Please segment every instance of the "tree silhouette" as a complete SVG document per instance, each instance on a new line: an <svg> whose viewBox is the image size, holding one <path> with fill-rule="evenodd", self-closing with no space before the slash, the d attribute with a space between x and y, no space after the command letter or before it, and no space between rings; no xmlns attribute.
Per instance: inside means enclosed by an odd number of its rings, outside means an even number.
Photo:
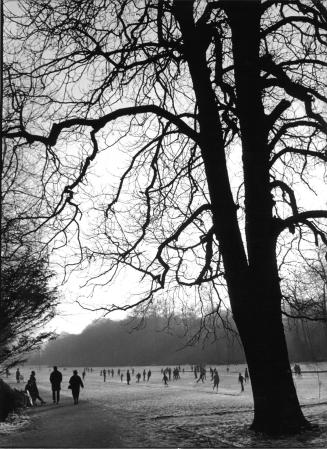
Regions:
<svg viewBox="0 0 327 449"><path fill-rule="evenodd" d="M28 216L39 211L37 196L33 194L37 189L33 182L30 162L20 152L19 145L7 145L2 147L1 160L1 226L0 311L0 370L2 371L23 361L26 353L39 348L41 344L54 336L53 332L44 330L44 325L54 317L56 306L58 302L58 293L56 288L51 286L51 281L55 273L49 269L49 256L46 249L42 248L40 231L36 232L37 221L29 220Z"/></svg>
<svg viewBox="0 0 327 449"><path fill-rule="evenodd" d="M44 325L54 317L55 306L57 302L56 290L48 286L51 275L44 260L34 260L28 251L24 255L20 254L16 260L11 260L9 265L2 263L1 270L0 329L0 362L3 368L13 366L23 361L26 353L40 348L41 344L53 337L53 333L42 329Z"/></svg>
<svg viewBox="0 0 327 449"><path fill-rule="evenodd" d="M51 3L23 0L18 11L8 12L8 52L5 63L7 103L3 137L32 151L43 188L38 194L44 209L37 217L67 239L74 231L79 236L80 257L70 263L93 265L96 272L92 281L100 284L112 281L122 265L138 271L146 292L133 303L108 305L103 311L125 310L166 300L161 291L168 291L171 299L185 298L192 289L197 293L204 314L217 313L226 300L225 287L245 352L252 382L255 412L252 429L271 433L296 432L309 426L301 411L292 379L282 321L281 265L291 261L295 242L302 252L321 240L326 245L326 211L322 203L301 201L304 188L309 193L316 188L313 172L323 180L326 160L326 105L325 88L327 9L321 0L263 1L148 0L57 1L55 7ZM110 193L94 183L96 172L103 171L106 163L117 179ZM92 224L86 227L87 240L80 233L87 212ZM115 162L117 149L124 153L124 170ZM238 161L243 171L235 177L234 161Z"/></svg>

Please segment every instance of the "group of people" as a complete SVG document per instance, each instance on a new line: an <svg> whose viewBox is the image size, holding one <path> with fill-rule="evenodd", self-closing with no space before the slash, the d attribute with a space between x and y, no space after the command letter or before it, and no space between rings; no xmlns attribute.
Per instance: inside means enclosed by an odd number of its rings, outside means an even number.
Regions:
<svg viewBox="0 0 327 449"><path fill-rule="evenodd" d="M40 396L36 381L35 371L32 371L29 379L25 387L25 391L28 396L30 402L32 406L36 406L39 399L42 405L46 403ZM58 370L57 366L54 366L49 379L51 384L52 392L52 398L54 404L59 404L62 379L62 373ZM74 402L75 405L78 404L80 391L80 387L85 388L81 378L78 374L78 370L73 370L73 374L70 378L69 382L68 389L71 389Z"/></svg>
<svg viewBox="0 0 327 449"><path fill-rule="evenodd" d="M54 404L59 404L60 398L61 384L63 379L62 374L55 365L49 379L51 384L52 394L52 399ZM36 401L39 400L41 405L46 403L40 396L36 382L35 371L32 371L29 379L25 387L25 391L28 396L31 405L36 405ZM68 388L71 390L74 402L74 405L78 404L80 391L80 388L84 388L83 382L77 370L73 370L73 374L70 378ZM173 369L168 367L161 370L163 375L162 382L168 387L168 383L171 379L171 375L173 372L173 379L176 380L180 379L180 366ZM197 382L206 380L206 369L202 366L192 366L191 371L193 372ZM213 382L213 390L218 390L220 380L218 372L216 368L212 369L210 366L211 381ZM243 376L240 372L237 379L241 386L241 392L244 392L244 385L250 377L247 366ZM105 378L107 374L114 377L114 369L110 370L102 369L99 374ZM152 374L150 368L147 372L144 368L143 373L143 381L149 381ZM131 374L129 368L126 373L126 379L127 385L130 385L131 379ZM297 363L294 367L294 371L297 375L301 375L301 368ZM23 378L17 367L16 376L17 383ZM122 383L124 375L120 369L116 372L120 377ZM140 372L136 374L137 383L139 383L142 376ZM87 369L84 369L82 376L84 380ZM134 374L134 367L131 372Z"/></svg>

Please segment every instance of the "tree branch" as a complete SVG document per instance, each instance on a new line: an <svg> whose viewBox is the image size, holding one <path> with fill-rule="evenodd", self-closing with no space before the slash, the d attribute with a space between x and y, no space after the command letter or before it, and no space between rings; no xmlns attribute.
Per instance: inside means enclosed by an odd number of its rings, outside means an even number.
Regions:
<svg viewBox="0 0 327 449"><path fill-rule="evenodd" d="M307 221L308 219L325 218L327 219L327 210L313 210L311 211L307 211L298 213L283 220L279 220L279 232L277 233L281 233L284 229L289 228L296 225L300 223L303 223L307 225L311 224L312 225L313 224ZM322 231L318 231L316 228L316 230L321 236L323 240L327 245L327 241L325 236L324 238Z"/></svg>
<svg viewBox="0 0 327 449"><path fill-rule="evenodd" d="M292 147L285 147L285 148L272 156L270 163L270 167L272 167L275 162L282 156L285 154L289 153L298 154L306 157L309 156L318 158L325 162L327 162L327 152L310 151L310 150L297 149Z"/></svg>
<svg viewBox="0 0 327 449"><path fill-rule="evenodd" d="M6 131L2 133L2 137L13 138L17 138L21 137L25 138L28 143L39 142L51 146L55 146L62 130L74 127L75 126L88 126L93 128L95 132L99 131L102 128L109 122L125 116L152 113L167 120L172 123L183 133L192 139L197 143L199 137L197 132L195 131L180 118L182 116L177 116L156 105L146 105L142 106L134 106L122 108L105 115L97 119L77 118L66 120L60 123L55 123L53 124L48 137L30 133L23 129L18 130L20 131L7 133Z"/></svg>

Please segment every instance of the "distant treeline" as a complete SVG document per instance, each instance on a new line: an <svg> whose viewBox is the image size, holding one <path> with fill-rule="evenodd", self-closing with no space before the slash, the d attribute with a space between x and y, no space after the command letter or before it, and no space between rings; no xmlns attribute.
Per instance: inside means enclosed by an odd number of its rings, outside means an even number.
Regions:
<svg viewBox="0 0 327 449"><path fill-rule="evenodd" d="M146 325L137 330L132 330L133 326L130 320L114 321L107 319L92 323L79 335L64 334L59 336L56 341L51 341L40 354L31 358L30 362L50 365L57 364L63 366L108 366L157 365L169 365L197 363L218 364L232 364L245 362L244 352L236 337L225 331L224 327L216 329L215 339L210 333L207 339L202 338L196 341L192 346L187 345L190 336L195 334L200 325L200 320L195 318L188 322L188 334L185 336L184 320L174 319L167 330L165 318L152 316L146 319ZM318 361L327 360L327 323L309 322L285 323L285 330L291 361ZM232 322L230 326L235 329Z"/></svg>

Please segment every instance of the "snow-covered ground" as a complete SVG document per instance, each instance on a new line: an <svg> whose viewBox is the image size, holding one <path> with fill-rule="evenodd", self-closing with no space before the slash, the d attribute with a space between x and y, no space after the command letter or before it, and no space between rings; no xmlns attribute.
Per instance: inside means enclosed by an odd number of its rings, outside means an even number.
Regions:
<svg viewBox="0 0 327 449"><path fill-rule="evenodd" d="M247 430L253 416L253 405L251 387L249 383L245 385L245 392L241 393L238 381L238 372L244 373L245 365L231 365L228 373L225 366L217 366L220 377L219 393L213 391L209 371L206 381L197 383L189 366L182 366L181 379L175 381L171 380L166 387L162 381L161 366L135 367L130 386L126 384L126 367L119 367L124 373L124 379L122 383L117 374L118 367L102 367L94 368L92 373L88 371L85 378L85 388L81 391L80 405L91 404L104 417L110 417L117 425L122 436L122 447L311 447L327 447L327 373L304 373L299 377L294 378L300 402L303 406L304 413L310 421L320 425L320 429L291 438L268 440ZM32 369L36 370L36 376L41 396L51 404L51 392L49 378L52 367L26 367L19 368L25 379L23 384L17 385L14 378L14 371L6 381L17 388L24 387ZM6 434L6 442L10 441L10 435L28 428L28 421L24 417L12 419L9 423L0 425L0 436ZM63 374L62 392L63 404L72 402L68 381L74 368L58 367ZM327 362L318 364L300 364L303 371L327 370ZM138 384L135 377L138 372L142 373L144 369L151 369L152 374L149 382L141 380ZM114 377L107 376L105 383L99 373L102 368L112 368L116 371ZM81 376L83 368L77 368Z"/></svg>

